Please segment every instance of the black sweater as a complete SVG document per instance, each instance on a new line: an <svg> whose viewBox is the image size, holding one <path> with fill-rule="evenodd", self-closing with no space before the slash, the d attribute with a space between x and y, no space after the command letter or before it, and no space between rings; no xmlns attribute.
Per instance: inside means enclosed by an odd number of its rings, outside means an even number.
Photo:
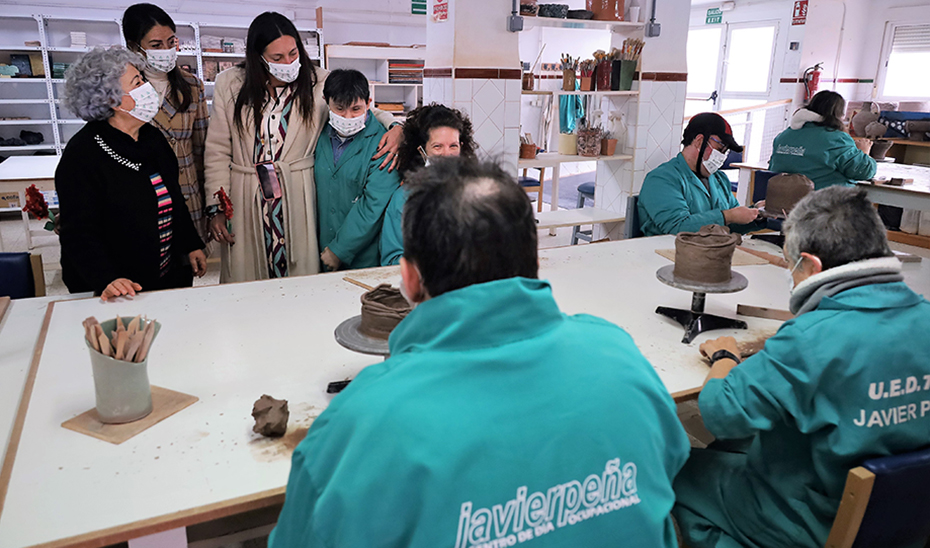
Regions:
<svg viewBox="0 0 930 548"><path fill-rule="evenodd" d="M178 287L181 269L191 269L183 260L189 252L205 247L194 228L178 182L179 170L176 156L159 130L147 124L140 128L138 141L104 121L87 123L67 144L56 171L55 182L59 198L61 259L63 281L71 292L92 291L99 294L116 278L127 278L140 284L144 291ZM158 205L151 175L160 174L172 199L172 216L171 271L163 277L159 277ZM112 154L98 142L98 138L109 148ZM136 170L125 163L136 165Z"/></svg>

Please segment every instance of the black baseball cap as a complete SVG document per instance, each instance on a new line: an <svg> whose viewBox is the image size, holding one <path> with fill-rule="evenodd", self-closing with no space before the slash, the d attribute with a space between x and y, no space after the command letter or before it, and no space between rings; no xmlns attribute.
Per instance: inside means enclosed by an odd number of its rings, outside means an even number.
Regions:
<svg viewBox="0 0 930 548"><path fill-rule="evenodd" d="M744 148L735 141L731 127L727 121L720 115L712 112L699 113L692 118L684 131L683 140L684 145L690 144L697 135L710 135L717 136L729 150L737 152L742 152Z"/></svg>

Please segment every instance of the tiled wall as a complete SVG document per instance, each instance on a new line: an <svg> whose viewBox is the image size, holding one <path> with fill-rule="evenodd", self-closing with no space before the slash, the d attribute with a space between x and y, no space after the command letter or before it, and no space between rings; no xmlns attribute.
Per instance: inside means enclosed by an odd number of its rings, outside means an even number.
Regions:
<svg viewBox="0 0 930 548"><path fill-rule="evenodd" d="M515 169L519 148L520 115L521 101L521 82L517 80L491 79L478 79L424 78L424 104L435 102L460 110L470 118L473 126L475 139L479 147L479 155L486 158L492 158L511 165Z"/></svg>

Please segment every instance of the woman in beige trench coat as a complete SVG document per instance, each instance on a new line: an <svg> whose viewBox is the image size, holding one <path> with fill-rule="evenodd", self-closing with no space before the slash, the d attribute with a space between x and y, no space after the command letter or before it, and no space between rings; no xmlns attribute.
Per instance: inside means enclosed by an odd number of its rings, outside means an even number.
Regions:
<svg viewBox="0 0 930 548"><path fill-rule="evenodd" d="M220 244L222 264L220 283L260 280L276 276L297 276L319 273L320 253L316 231L315 187L313 177L314 151L323 126L327 123L329 110L322 94L323 83L328 73L312 64L304 50L294 25L282 15L267 11L255 19L248 30L246 63L221 72L216 79L212 116L206 140L205 166L207 215L212 216L210 231ZM281 187L281 201L265 202L255 165L260 162L272 162ZM381 152L393 160L401 140L401 129L397 128L385 135ZM221 188L228 195L234 210L228 227L218 195ZM375 117L388 128L394 123L392 114L374 110ZM269 241L283 239L279 250L272 252ZM237 101L243 92L246 96L237 109ZM274 232L269 231L268 222L275 226ZM278 219L278 223L270 222L267 216Z"/></svg>

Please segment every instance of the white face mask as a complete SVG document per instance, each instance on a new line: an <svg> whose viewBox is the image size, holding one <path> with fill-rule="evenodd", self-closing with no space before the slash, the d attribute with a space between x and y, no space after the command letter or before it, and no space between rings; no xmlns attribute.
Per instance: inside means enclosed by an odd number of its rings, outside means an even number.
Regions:
<svg viewBox="0 0 930 548"><path fill-rule="evenodd" d="M711 175L717 171L723 165L727 158L727 155L711 147L711 154L707 159L703 161L703 165Z"/></svg>
<svg viewBox="0 0 930 548"><path fill-rule="evenodd" d="M803 259L801 256L795 264L793 268L787 271L787 281L789 289L789 293L793 293L795 287L795 283L793 278L793 274L800 264Z"/></svg>
<svg viewBox="0 0 930 548"><path fill-rule="evenodd" d="M153 49L145 50L147 62L149 67L156 71L167 73L171 71L175 68L177 59L177 50L173 48L169 49Z"/></svg>
<svg viewBox="0 0 930 548"><path fill-rule="evenodd" d="M132 90L127 94L134 100L135 105L131 110L119 109L146 123L152 120L159 110L161 101L157 92L154 88L151 83L146 82L141 86Z"/></svg>
<svg viewBox="0 0 930 548"><path fill-rule="evenodd" d="M329 123L334 130L341 136L348 137L355 135L364 129L367 116L367 113L354 118L346 118L339 115L332 111L329 112Z"/></svg>
<svg viewBox="0 0 930 548"><path fill-rule="evenodd" d="M279 80L286 83L292 83L297 79L301 66L299 57L292 62L293 63L287 64L272 63L265 60L266 65L270 74Z"/></svg>

